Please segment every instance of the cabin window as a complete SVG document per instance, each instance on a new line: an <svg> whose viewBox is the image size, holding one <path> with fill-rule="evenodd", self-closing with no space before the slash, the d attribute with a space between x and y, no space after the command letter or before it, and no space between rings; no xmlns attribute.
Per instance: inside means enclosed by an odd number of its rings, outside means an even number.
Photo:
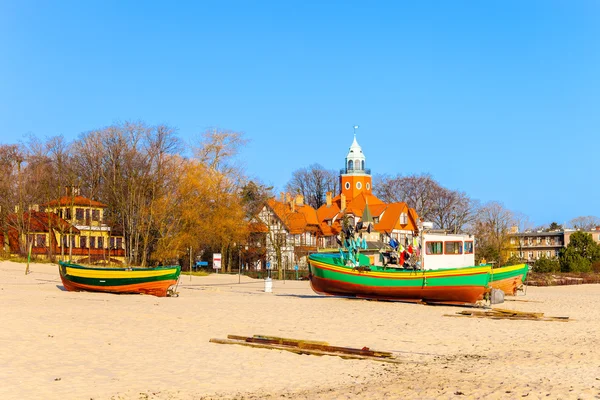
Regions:
<svg viewBox="0 0 600 400"><path fill-rule="evenodd" d="M429 255L434 255L443 254L443 242L439 241L435 241L437 242L426 242L426 253Z"/></svg>
<svg viewBox="0 0 600 400"><path fill-rule="evenodd" d="M473 252L474 248L473 241L465 241L464 244L464 253L467 254L473 254L474 250Z"/></svg>
<svg viewBox="0 0 600 400"><path fill-rule="evenodd" d="M449 242L445 242L445 254L462 254L463 249L462 246L462 242L460 241L447 241Z"/></svg>
<svg viewBox="0 0 600 400"><path fill-rule="evenodd" d="M86 248L87 246L87 237L82 237L84 236L80 237L80 247L82 248Z"/></svg>

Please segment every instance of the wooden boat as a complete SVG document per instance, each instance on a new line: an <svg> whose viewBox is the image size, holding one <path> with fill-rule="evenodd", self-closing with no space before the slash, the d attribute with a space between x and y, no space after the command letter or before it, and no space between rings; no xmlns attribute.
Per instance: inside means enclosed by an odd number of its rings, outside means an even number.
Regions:
<svg viewBox="0 0 600 400"><path fill-rule="evenodd" d="M515 295L518 289L520 289L524 284L529 268L528 264L520 264L496 268L492 268L490 274L490 286L493 288L502 290L507 295Z"/></svg>
<svg viewBox="0 0 600 400"><path fill-rule="evenodd" d="M164 297L168 295L170 287L177 283L181 270L181 266L169 266L150 268L104 268L88 267L61 261L59 265L60 276L66 291L91 291L96 292L148 294L160 297Z"/></svg>
<svg viewBox="0 0 600 400"><path fill-rule="evenodd" d="M369 258L362 254L358 254L358 262L353 265L349 265L342 255L335 253L314 253L309 255L309 277L312 289L316 292L322 294L388 300L413 301L421 301L433 303L456 304L472 304L484 299L484 295L488 289L491 266L478 266L425 270L408 270L383 266L371 265Z"/></svg>

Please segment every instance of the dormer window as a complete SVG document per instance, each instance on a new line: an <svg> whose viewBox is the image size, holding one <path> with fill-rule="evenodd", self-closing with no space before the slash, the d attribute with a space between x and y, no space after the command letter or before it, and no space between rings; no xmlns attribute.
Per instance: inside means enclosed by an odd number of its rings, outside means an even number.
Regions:
<svg viewBox="0 0 600 400"><path fill-rule="evenodd" d="M405 225L408 224L408 217L406 213L402 213L400 216L400 223L401 225Z"/></svg>

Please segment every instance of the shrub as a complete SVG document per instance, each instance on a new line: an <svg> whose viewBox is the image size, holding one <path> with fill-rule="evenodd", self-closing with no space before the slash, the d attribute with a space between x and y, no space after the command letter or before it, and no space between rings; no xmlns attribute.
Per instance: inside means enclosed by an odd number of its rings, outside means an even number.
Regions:
<svg viewBox="0 0 600 400"><path fill-rule="evenodd" d="M539 258L535 263L533 267L533 271L539 273L551 273L560 271L560 264L558 260L554 260L545 258Z"/></svg>

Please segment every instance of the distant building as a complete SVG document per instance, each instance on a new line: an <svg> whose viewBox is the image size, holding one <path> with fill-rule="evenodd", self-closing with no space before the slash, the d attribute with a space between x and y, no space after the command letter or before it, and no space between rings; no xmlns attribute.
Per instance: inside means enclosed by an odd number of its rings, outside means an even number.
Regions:
<svg viewBox="0 0 600 400"><path fill-rule="evenodd" d="M536 260L541 258L552 259L558 258L560 250L568 245L570 241L570 236L577 231L568 229L564 230L544 232L545 231L528 231L520 233L515 229L509 235L509 242L508 257L517 257L530 264L534 264ZM595 242L600 244L600 226L594 230L585 232L591 235Z"/></svg>
<svg viewBox="0 0 600 400"><path fill-rule="evenodd" d="M26 253L28 249L21 249L22 245L27 248L31 243L33 255L55 259L86 263L108 262L121 263L125 261L125 243L123 233L105 223L105 204L79 195L76 189L70 195L33 208L40 211L31 210L20 215L16 213L8 216L8 249L12 254ZM4 233L0 233L0 243L6 244ZM18 225L24 233L18 238Z"/></svg>

